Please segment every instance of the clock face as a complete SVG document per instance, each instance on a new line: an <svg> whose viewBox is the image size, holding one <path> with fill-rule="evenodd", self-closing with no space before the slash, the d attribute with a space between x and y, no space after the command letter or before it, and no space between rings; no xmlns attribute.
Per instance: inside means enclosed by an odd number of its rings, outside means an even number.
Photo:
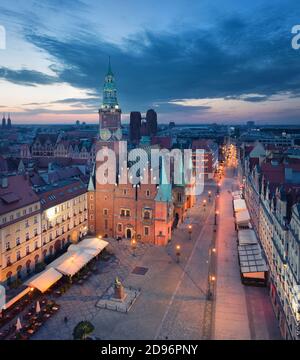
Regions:
<svg viewBox="0 0 300 360"><path fill-rule="evenodd" d="M122 129L120 128L118 128L115 132L114 134L117 140L121 140L122 138Z"/></svg>
<svg viewBox="0 0 300 360"><path fill-rule="evenodd" d="M110 139L111 135L111 133L109 129L101 129L100 132L100 136L102 140L106 141Z"/></svg>

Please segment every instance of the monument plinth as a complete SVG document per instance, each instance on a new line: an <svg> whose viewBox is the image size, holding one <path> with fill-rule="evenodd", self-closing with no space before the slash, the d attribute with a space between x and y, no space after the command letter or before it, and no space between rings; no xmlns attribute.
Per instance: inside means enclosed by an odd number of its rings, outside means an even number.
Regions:
<svg viewBox="0 0 300 360"><path fill-rule="evenodd" d="M140 295L140 289L135 289L130 287L125 288L121 282L117 276L114 282L106 291L101 297L95 306L102 308L126 313L129 311L139 295Z"/></svg>
<svg viewBox="0 0 300 360"><path fill-rule="evenodd" d="M126 296L125 292L124 287L121 282L118 278L119 277L116 277L114 285L114 298L119 300L123 300L125 297Z"/></svg>

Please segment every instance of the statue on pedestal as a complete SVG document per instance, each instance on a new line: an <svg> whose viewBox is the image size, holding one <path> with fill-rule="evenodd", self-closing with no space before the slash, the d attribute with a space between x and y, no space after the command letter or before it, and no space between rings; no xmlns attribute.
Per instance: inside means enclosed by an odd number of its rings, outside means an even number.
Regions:
<svg viewBox="0 0 300 360"><path fill-rule="evenodd" d="M124 288L121 282L118 277L115 278L114 287L114 297L117 299L123 299L125 295Z"/></svg>

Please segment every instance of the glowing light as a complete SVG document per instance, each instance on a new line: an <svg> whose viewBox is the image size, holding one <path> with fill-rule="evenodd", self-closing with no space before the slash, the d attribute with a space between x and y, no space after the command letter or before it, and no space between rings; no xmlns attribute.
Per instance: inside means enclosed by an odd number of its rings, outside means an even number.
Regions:
<svg viewBox="0 0 300 360"><path fill-rule="evenodd" d="M55 207L51 208L46 210L46 215L49 220L52 220L55 216Z"/></svg>

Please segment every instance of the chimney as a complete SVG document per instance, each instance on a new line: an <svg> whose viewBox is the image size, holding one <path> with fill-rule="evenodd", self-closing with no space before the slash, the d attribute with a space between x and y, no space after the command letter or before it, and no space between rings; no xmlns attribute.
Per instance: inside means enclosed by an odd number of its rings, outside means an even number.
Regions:
<svg viewBox="0 0 300 360"><path fill-rule="evenodd" d="M1 182L1 187L3 188L7 188L8 186L8 178L6 177L2 177Z"/></svg>

